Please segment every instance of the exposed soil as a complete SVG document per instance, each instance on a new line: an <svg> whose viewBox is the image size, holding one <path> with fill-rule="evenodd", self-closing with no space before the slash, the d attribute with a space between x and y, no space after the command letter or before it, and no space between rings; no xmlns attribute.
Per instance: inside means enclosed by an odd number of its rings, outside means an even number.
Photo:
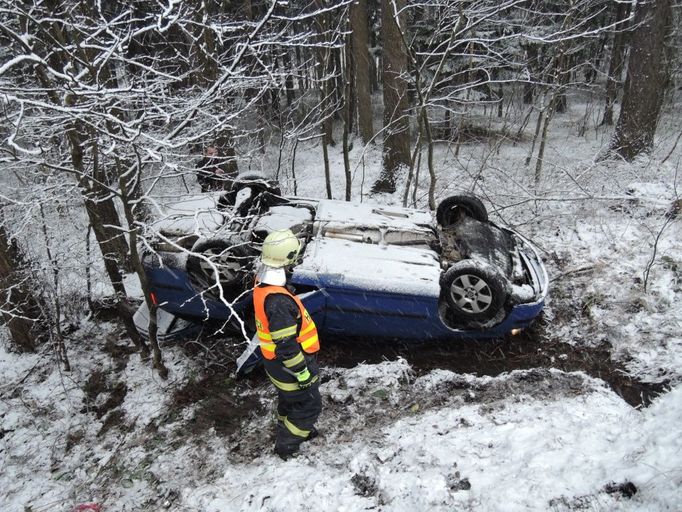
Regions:
<svg viewBox="0 0 682 512"><path fill-rule="evenodd" d="M434 369L444 369L459 373L468 373L480 376L494 376L511 371L538 368L554 368L569 372L580 371L607 382L614 391L633 407L648 406L655 397L668 389L666 383L658 384L644 383L626 375L623 367L611 359L611 345L605 344L595 347L576 347L545 336L542 321L537 321L534 326L517 336L490 340L465 340L448 343L407 343L398 341L390 343L384 342L333 339L325 338L324 349L320 354L321 366L353 367L360 362L373 363L404 357L420 376Z"/></svg>
<svg viewBox="0 0 682 512"><path fill-rule="evenodd" d="M577 347L547 336L541 317L533 326L517 336L503 339L413 343L324 338L320 361L321 367L353 367L360 363L377 363L402 357L408 361L417 376L424 375L434 369L442 369L481 376L494 376L516 370L538 370L503 384L521 389L530 386L534 392L543 393L542 386L550 386L546 391L550 395L563 385L554 378L547 378L547 371L552 368L570 372L580 371L603 380L632 407L647 406L658 395L666 390L665 384L647 384L627 376L623 367L611 359L611 346L606 343L596 347ZM262 371L253 371L246 379L234 380L235 361L244 348L244 344L235 339L226 339L225 335L204 335L197 340L183 343L188 358L205 364L196 377L175 392L173 404L169 409L166 420L173 420L189 408L193 408L190 418L184 421L168 442L184 443L211 429L226 440L234 457L247 459L267 448L273 439L263 438L263 432L244 431L243 427L252 418L271 415L274 393ZM108 387L104 376L94 373L86 386L87 402L100 405L96 409L98 417L108 412L115 401L126 390ZM478 389L475 396L479 401L507 394L510 390ZM565 393L580 392L582 383L567 376ZM110 413L105 419L103 430L124 422L123 418ZM358 478L355 484L359 493L371 492L371 483ZM113 346L113 356L125 361L129 355ZM430 402L423 397L416 399L422 407L427 407ZM323 373L323 381L335 378L332 371ZM100 393L108 392L112 395L103 403ZM456 396L459 390L449 390L444 396ZM460 390L465 402L468 390ZM329 403L330 407L347 405Z"/></svg>
<svg viewBox="0 0 682 512"><path fill-rule="evenodd" d="M113 334L106 337L102 350L110 355L114 363L114 368L116 372L122 371L126 366L130 356L137 351L136 347L130 343L123 343L117 342L118 335Z"/></svg>
<svg viewBox="0 0 682 512"><path fill-rule="evenodd" d="M240 385L230 378L228 373L220 368L209 368L206 374L199 380L193 380L175 392L174 402L180 409L197 404L197 408L190 422L185 427L191 434L197 434L213 428L218 435L225 436L233 434L247 417L264 413L264 407L259 401L257 396L239 392Z"/></svg>
<svg viewBox="0 0 682 512"><path fill-rule="evenodd" d="M110 411L116 408L122 404L128 391L126 384L123 381L113 382L108 381L107 374L100 370L95 370L90 375L83 388L84 394L84 406L81 412L84 413L94 411L97 418L101 418Z"/></svg>

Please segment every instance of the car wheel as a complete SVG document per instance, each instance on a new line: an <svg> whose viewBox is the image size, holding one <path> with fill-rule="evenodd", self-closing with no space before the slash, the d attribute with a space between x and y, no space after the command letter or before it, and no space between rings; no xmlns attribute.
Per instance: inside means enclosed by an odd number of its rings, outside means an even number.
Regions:
<svg viewBox="0 0 682 512"><path fill-rule="evenodd" d="M220 298L221 292L226 299L231 299L237 296L245 289L245 285L249 272L252 257L246 248L223 240L211 240L197 243L192 250L192 254L188 258L186 267L190 282L197 292L206 293L216 298ZM215 285L219 284L220 289Z"/></svg>
<svg viewBox="0 0 682 512"><path fill-rule="evenodd" d="M268 179L262 172L253 171L240 174L234 178L229 190L220 197L218 201L218 207L223 208L234 207L237 203L240 196L245 194L245 192L249 192L248 197L244 198L242 202L253 203L256 197L265 191L274 196L281 196L281 191L276 181Z"/></svg>
<svg viewBox="0 0 682 512"><path fill-rule="evenodd" d="M505 303L508 292L507 280L492 267L469 260L462 260L451 267L446 271L441 280L441 285L447 302L454 316L458 319L465 321L483 323L492 319L496 316Z"/></svg>
<svg viewBox="0 0 682 512"><path fill-rule="evenodd" d="M484 222L488 222L488 214L485 205L476 197L472 195L463 194L449 197L440 202L436 212L436 221L444 228L456 223L460 219L462 215L465 215L479 221Z"/></svg>

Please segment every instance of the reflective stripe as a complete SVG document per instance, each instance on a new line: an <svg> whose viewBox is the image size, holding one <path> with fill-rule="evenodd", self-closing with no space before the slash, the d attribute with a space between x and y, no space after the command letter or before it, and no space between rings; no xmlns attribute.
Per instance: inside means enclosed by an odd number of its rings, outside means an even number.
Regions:
<svg viewBox="0 0 682 512"><path fill-rule="evenodd" d="M301 342L301 346L303 350L309 349L318 343L318 336L316 335L312 337L311 338Z"/></svg>
<svg viewBox="0 0 682 512"><path fill-rule="evenodd" d="M272 340L280 340L280 339L292 336L296 334L297 326L295 323L294 325L275 331L271 331L270 334Z"/></svg>
<svg viewBox="0 0 682 512"><path fill-rule="evenodd" d="M279 389L286 391L299 391L298 383L286 383L273 378L270 374L266 372L272 383Z"/></svg>
<svg viewBox="0 0 682 512"><path fill-rule="evenodd" d="M316 328L316 327L314 323L310 323L308 326L301 330L301 331L299 335L301 337Z"/></svg>
<svg viewBox="0 0 682 512"><path fill-rule="evenodd" d="M260 340L271 341L272 339L271 333L270 335L269 333L259 330L258 329L257 333Z"/></svg>
<svg viewBox="0 0 682 512"><path fill-rule="evenodd" d="M289 336L294 336L304 352L308 354L314 354L320 350L318 334L315 324L298 296L292 294L284 287L270 285L264 286L259 285L254 288L253 295L254 311L258 337L260 341L262 354L265 359L276 360L275 352L276 348L269 343L280 340ZM293 299L299 309L301 321L301 327L298 333L298 322L293 328L289 327L271 333L269 327L269 322L265 310L265 299L272 294L283 294Z"/></svg>
<svg viewBox="0 0 682 512"><path fill-rule="evenodd" d="M277 418L279 422L284 422L286 420L286 416L282 415L279 415L278 413Z"/></svg>
<svg viewBox="0 0 682 512"><path fill-rule="evenodd" d="M286 418L283 421L286 428L294 435L300 437L307 438L311 431L300 429L297 427Z"/></svg>
<svg viewBox="0 0 682 512"><path fill-rule="evenodd" d="M299 352L297 355L290 359L284 361L283 363L287 368L291 368L305 361L305 359L303 353Z"/></svg>
<svg viewBox="0 0 682 512"><path fill-rule="evenodd" d="M303 343L305 341L314 337L317 337L317 331L314 331L302 336L299 336L297 339L299 343Z"/></svg>
<svg viewBox="0 0 682 512"><path fill-rule="evenodd" d="M300 389L298 383L286 383L278 380L274 378L267 372L266 372L272 383L279 389L286 391L299 391ZM311 383L317 382L318 377L317 375L312 378Z"/></svg>
<svg viewBox="0 0 682 512"><path fill-rule="evenodd" d="M274 353L276 346L276 344L272 342L266 342L261 340L260 342L261 350L265 350Z"/></svg>

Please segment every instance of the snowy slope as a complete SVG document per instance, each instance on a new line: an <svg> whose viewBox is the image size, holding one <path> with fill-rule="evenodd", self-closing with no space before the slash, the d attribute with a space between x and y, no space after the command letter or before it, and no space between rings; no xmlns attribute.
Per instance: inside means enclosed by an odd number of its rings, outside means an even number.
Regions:
<svg viewBox="0 0 682 512"><path fill-rule="evenodd" d="M304 447L300 457L283 463L272 454L273 389L261 376L235 383L227 366L216 373L216 364L226 364L209 345L164 346L164 358L171 374L164 382L130 348L118 325L83 320L66 341L73 372L61 372L50 345L37 355L18 356L0 348L0 512L70 511L86 501L101 504L103 511L214 511L311 509L349 511L473 510L477 511L554 510L682 511L682 435L682 231L679 220L665 216L673 199L679 198L681 147L662 164L680 130L678 114L664 116L653 155L630 164L612 161L594 162L611 134L583 115L587 107L571 97L572 114L553 119L540 183L533 184L534 165L524 166L530 141L463 145L457 155L443 145L436 145L439 200L462 189L480 194L496 223L511 225L541 249L552 279L543 333L537 344L569 343L576 353L598 346L609 349L615 369L643 382L667 382L671 389L645 408L634 409L601 380L582 373L540 368L487 377L434 369L419 376L404 359L347 368L324 367L322 436ZM382 161L380 147L356 145L351 154L354 198L364 200ZM300 143L296 159L299 196L323 196L320 148ZM343 154L335 147L330 154L333 191L343 191ZM279 155L274 151L255 163L267 173L275 168ZM384 204L401 204L402 191L370 200ZM209 342L239 352L241 341L229 339ZM420 183L417 206L426 206L427 183ZM76 261L84 260L74 244L64 251ZM284 192L294 191L290 176L283 175ZM70 289L83 289L77 275L68 282ZM581 138L579 128L585 122L593 124Z"/></svg>

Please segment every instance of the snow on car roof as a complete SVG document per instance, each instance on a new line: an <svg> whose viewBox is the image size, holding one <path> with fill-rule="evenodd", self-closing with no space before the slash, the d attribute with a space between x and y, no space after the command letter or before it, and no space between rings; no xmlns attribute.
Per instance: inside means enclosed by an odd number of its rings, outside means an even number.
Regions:
<svg viewBox="0 0 682 512"><path fill-rule="evenodd" d="M297 232L294 228L312 220L312 212L306 208L284 205L274 206L269 208L268 212L261 216L255 228L269 232L282 229L291 229Z"/></svg>
<svg viewBox="0 0 682 512"><path fill-rule="evenodd" d="M425 211L394 206L382 206L374 204L333 200L320 200L314 220L319 223L348 224L362 225L369 227L383 227L401 230L426 230L433 223L431 214Z"/></svg>
<svg viewBox="0 0 682 512"><path fill-rule="evenodd" d="M306 247L303 260L294 270L294 281L301 279L312 282L322 281L323 284L328 284L393 293L439 297L439 278L441 271L438 255L433 250L414 247L369 244L331 238L314 238Z"/></svg>
<svg viewBox="0 0 682 512"><path fill-rule="evenodd" d="M159 219L150 226L156 231L160 232L184 234L193 233L210 233L219 229L224 223L225 215L218 210L217 203L221 193L215 193L189 196L181 198L174 197L154 201Z"/></svg>

